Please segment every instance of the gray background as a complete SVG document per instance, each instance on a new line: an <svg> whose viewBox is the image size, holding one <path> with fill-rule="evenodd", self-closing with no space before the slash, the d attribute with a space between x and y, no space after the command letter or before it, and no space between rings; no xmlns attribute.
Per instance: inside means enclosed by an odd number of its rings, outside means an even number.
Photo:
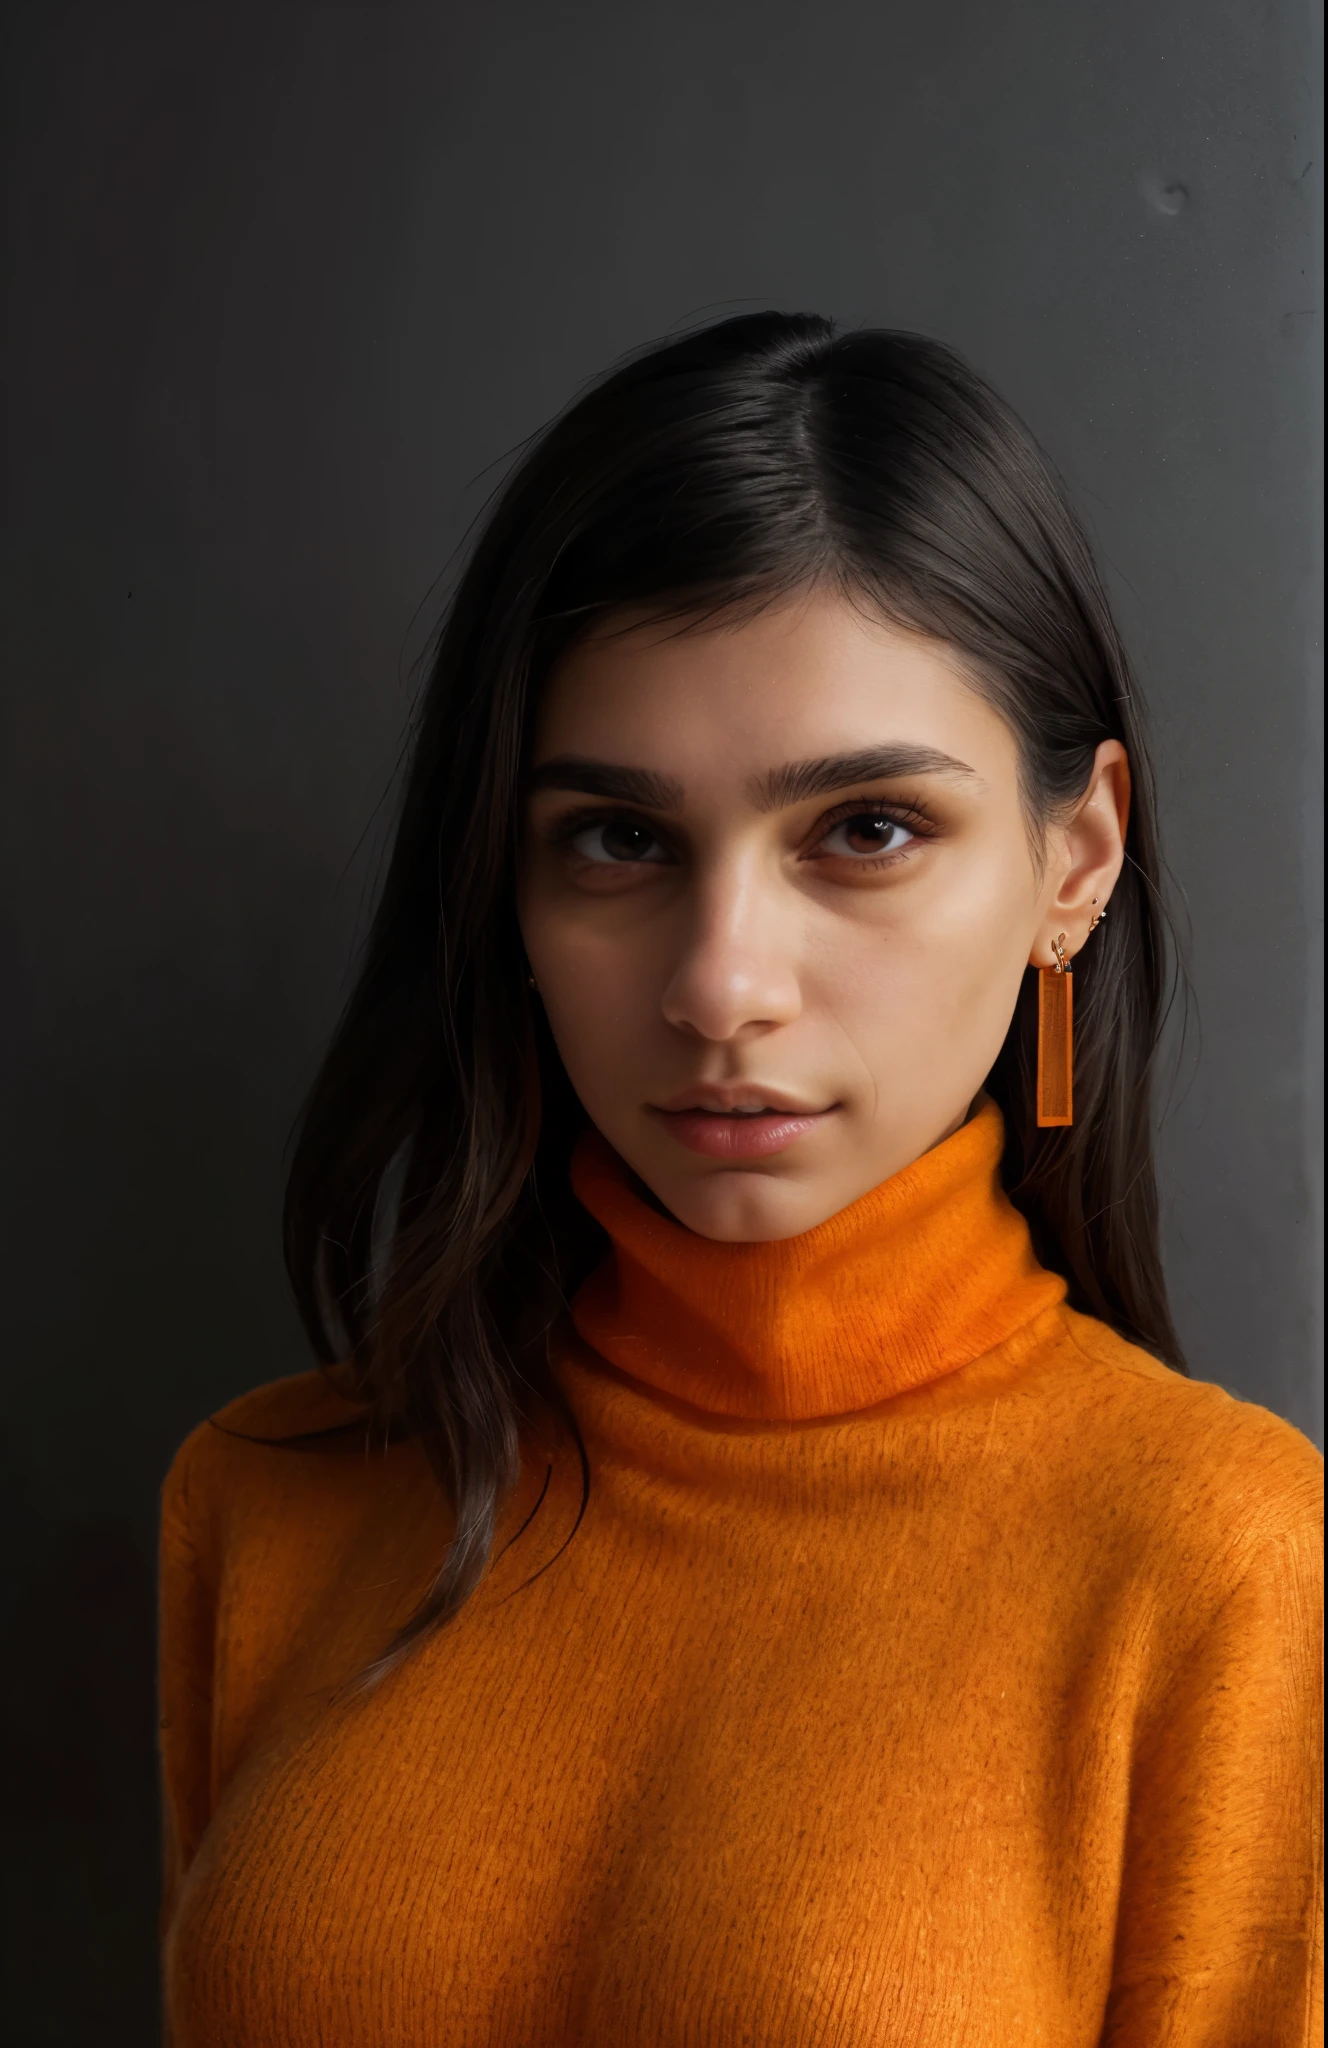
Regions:
<svg viewBox="0 0 1328 2048"><path fill-rule="evenodd" d="M282 1144L339 1002L382 842L383 814L435 582L515 445L616 354L681 323L768 304L929 330L961 348L1017 404L1062 466L1098 540L1155 713L1170 857L1188 906L1201 1026L1163 1142L1170 1276L1194 1370L1317 1431L1317 537L1320 163L1313 12L1283 0L735 0L432 5L48 5L20 13L7 122L15 151L11 321L13 516L7 590L15 783L5 811L18 892L7 1289L4 1605L20 1649L5 1681L0 1747L19 1775L10 1849L11 2038L27 2042L148 2041L153 2001L152 1533L158 1480L178 1439L223 1398L306 1362L278 1261Z"/></svg>

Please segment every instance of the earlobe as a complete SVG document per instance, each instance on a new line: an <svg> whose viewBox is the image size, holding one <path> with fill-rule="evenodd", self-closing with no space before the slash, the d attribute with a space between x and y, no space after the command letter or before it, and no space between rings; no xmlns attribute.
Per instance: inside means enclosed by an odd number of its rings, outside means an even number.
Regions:
<svg viewBox="0 0 1328 2048"><path fill-rule="evenodd" d="M1065 929L1060 929L1054 938L1039 940L1029 958L1029 966L1041 972L1052 971L1063 974L1075 954L1083 948L1071 942ZM1095 894L1089 905L1090 917L1083 943L1096 932L1107 916L1107 908Z"/></svg>

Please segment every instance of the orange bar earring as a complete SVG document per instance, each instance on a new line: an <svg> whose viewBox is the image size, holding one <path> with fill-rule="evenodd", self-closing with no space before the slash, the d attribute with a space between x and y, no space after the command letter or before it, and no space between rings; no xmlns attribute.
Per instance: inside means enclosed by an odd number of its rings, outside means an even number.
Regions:
<svg viewBox="0 0 1328 2048"><path fill-rule="evenodd" d="M1037 1066L1037 1122L1039 1127L1065 1127L1073 1123L1072 1076L1073 1052L1073 977L1064 951L1065 933L1061 932L1053 943L1056 960L1055 967L1039 969L1038 1061Z"/></svg>

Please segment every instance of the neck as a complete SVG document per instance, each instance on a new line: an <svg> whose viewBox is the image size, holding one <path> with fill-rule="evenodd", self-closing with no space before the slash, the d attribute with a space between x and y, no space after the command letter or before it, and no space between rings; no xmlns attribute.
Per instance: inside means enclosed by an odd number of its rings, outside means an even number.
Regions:
<svg viewBox="0 0 1328 2048"><path fill-rule="evenodd" d="M713 1414L796 1422L857 1411L943 1376L989 1351L1064 1295L1064 1282L1037 1266L1025 1224L1004 1195L999 1178L1004 1126L997 1107L986 1102L969 1122L907 1168L813 1230L787 1240L748 1244L720 1243L692 1233L638 1194L630 1170L596 1130L583 1134L572 1159L572 1188L610 1236L611 1252L572 1303L572 1320L583 1341L615 1367L657 1391Z"/></svg>

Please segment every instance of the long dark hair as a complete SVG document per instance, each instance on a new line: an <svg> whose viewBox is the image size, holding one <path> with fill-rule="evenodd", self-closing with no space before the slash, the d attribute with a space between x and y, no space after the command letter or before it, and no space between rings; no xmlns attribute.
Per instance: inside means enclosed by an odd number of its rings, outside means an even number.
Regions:
<svg viewBox="0 0 1328 2048"><path fill-rule="evenodd" d="M1039 825L1084 792L1099 742L1122 740L1134 774L1126 861L1105 923L1076 966L1075 1125L1039 1131L1034 1108L1036 993L1030 972L988 1087L1006 1116L1005 1186L1029 1221L1041 1260L1067 1277L1072 1302L1179 1367L1159 1251L1150 1096L1166 969L1153 783L1137 690L1086 538L1048 461L1006 405L946 347L908 332L843 332L818 316L768 313L730 319L637 354L584 394L532 443L497 497L447 611L420 711L397 836L359 977L304 1112L285 1203L286 1263L319 1357L340 1364L382 1428L417 1434L456 1513L455 1534L430 1591L390 1654L456 1613L484 1573L499 1505L519 1470L521 1427L538 1412L570 1416L547 1362L547 1331L597 1252L596 1231L567 1190L568 1151L583 1117L528 987L514 904L524 748L542 679L575 638L620 606L646 606L683 622L826 585L950 644L1017 736L1029 820Z"/></svg>

